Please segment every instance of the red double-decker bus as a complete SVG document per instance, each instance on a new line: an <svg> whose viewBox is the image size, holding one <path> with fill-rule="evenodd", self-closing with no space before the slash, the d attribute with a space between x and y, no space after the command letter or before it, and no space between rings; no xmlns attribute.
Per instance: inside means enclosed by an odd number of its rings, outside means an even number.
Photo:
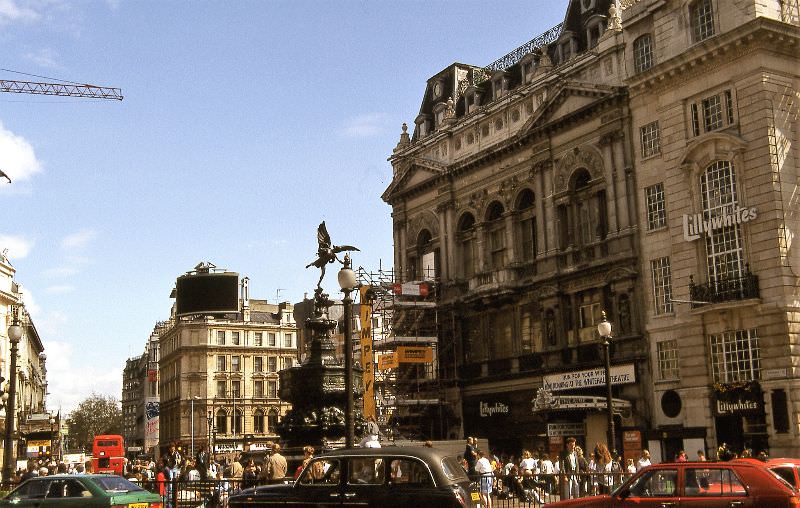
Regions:
<svg viewBox="0 0 800 508"><path fill-rule="evenodd" d="M92 459L92 468L94 473L109 473L123 475L125 458L124 441L122 435L98 435L94 437Z"/></svg>

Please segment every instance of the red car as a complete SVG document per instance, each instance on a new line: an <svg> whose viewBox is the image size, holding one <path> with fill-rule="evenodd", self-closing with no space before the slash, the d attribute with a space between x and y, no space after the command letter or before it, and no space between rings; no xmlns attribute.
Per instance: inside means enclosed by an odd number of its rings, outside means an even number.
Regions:
<svg viewBox="0 0 800 508"><path fill-rule="evenodd" d="M572 507L605 508L650 507L673 508L800 508L800 493L779 479L764 467L764 463L757 464L749 461L732 461L728 462L696 462L664 463L644 468L609 495L588 497L548 504L551 508Z"/></svg>
<svg viewBox="0 0 800 508"><path fill-rule="evenodd" d="M735 462L744 462L756 464L767 468L782 478L796 489L800 490L800 459L788 458L778 458L770 459L765 462L757 459L749 458L735 459Z"/></svg>

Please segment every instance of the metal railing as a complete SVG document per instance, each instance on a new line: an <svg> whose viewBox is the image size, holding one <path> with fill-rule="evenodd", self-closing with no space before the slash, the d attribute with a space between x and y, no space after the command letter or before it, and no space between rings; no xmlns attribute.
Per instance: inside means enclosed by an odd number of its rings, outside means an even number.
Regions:
<svg viewBox="0 0 800 508"><path fill-rule="evenodd" d="M610 492L634 474L625 472L612 472L608 473L588 472L573 474L560 474L506 475L495 473L493 480L492 501L494 507L540 506L567 499L586 497ZM478 477L472 478L477 481Z"/></svg>
<svg viewBox="0 0 800 508"><path fill-rule="evenodd" d="M761 297L760 296L758 276L753 274L749 271L749 265L743 275L739 277L721 277L710 281L704 284L694 284L693 276L690 275L689 291L692 309L710 304Z"/></svg>

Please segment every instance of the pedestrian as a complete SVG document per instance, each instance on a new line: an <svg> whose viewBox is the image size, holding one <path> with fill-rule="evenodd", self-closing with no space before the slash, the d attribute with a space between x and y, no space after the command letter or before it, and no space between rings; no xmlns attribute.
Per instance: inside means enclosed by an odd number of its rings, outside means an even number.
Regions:
<svg viewBox="0 0 800 508"><path fill-rule="evenodd" d="M595 472L598 473L598 494L609 494L613 481L611 474L613 466L613 459L606 445L602 443L597 443L595 448L596 466ZM601 474L603 473L610 473L608 474Z"/></svg>
<svg viewBox="0 0 800 508"><path fill-rule="evenodd" d="M680 450L675 459L675 462L686 462L688 459L685 451L684 450Z"/></svg>
<svg viewBox="0 0 800 508"><path fill-rule="evenodd" d="M464 454L464 459L467 464L467 472L469 477L473 478L476 474L475 466L478 459L476 451L475 442L476 442L474 437L467 437L467 442Z"/></svg>
<svg viewBox="0 0 800 508"><path fill-rule="evenodd" d="M476 461L475 470L478 475L480 475L480 488L481 508L492 508L492 489L494 476L491 464L482 449L477 451L478 460Z"/></svg>
<svg viewBox="0 0 800 508"><path fill-rule="evenodd" d="M697 461L707 461L707 459L704 451L702 450L698 450L697 453Z"/></svg>
<svg viewBox="0 0 800 508"><path fill-rule="evenodd" d="M246 467L244 468L241 485L241 489L246 489L251 487L255 487L258 483L258 476L255 463L253 459L250 459L247 463Z"/></svg>
<svg viewBox="0 0 800 508"><path fill-rule="evenodd" d="M626 472L630 474L634 474L637 470L636 465L633 458L629 458L627 462L626 471Z"/></svg>
<svg viewBox="0 0 800 508"><path fill-rule="evenodd" d="M650 455L649 450L643 449L640 457L637 462L636 467L637 465L637 471L643 468L651 465Z"/></svg>
<svg viewBox="0 0 800 508"><path fill-rule="evenodd" d="M575 450L577 440L573 437L567 437L565 444L566 449L562 453L559 461L561 474L563 472L562 481L562 499L574 499L580 496L578 479L577 475L578 471L578 461L577 454Z"/></svg>
<svg viewBox="0 0 800 508"><path fill-rule="evenodd" d="M209 455L207 451L205 446L201 446L195 457L195 463L198 471L200 475L200 480L205 480L208 478L209 468Z"/></svg>
<svg viewBox="0 0 800 508"><path fill-rule="evenodd" d="M287 462L285 458L281 453L281 447L277 442L272 446L265 470L266 476L268 483L282 483L287 473Z"/></svg>
<svg viewBox="0 0 800 508"><path fill-rule="evenodd" d="M230 466L230 477L234 479L241 479L243 475L244 468L240 462L240 458L238 453L234 458Z"/></svg>

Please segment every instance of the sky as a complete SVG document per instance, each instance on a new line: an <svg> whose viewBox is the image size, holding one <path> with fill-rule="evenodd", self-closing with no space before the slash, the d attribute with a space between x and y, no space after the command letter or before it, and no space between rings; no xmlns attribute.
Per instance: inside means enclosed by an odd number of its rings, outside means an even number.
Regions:
<svg viewBox="0 0 800 508"><path fill-rule="evenodd" d="M0 93L0 167L13 181L0 180L0 251L6 248L47 355L48 409L68 413L92 393L120 398L125 359L140 355L155 323L168 318L173 301L168 297L176 279L203 260L250 278L250 298L297 302L313 292L319 272L304 266L316 258L316 227L324 219L334 243L358 246L352 262L368 270L391 269L393 256L391 208L379 198L393 177L389 158L405 123L414 126L427 79L454 62L485 66L564 20L567 0L435 1L273 0L265 1L0 0L0 80L67 81L122 88L123 101ZM333 268L322 283L333 298L340 297Z"/></svg>

